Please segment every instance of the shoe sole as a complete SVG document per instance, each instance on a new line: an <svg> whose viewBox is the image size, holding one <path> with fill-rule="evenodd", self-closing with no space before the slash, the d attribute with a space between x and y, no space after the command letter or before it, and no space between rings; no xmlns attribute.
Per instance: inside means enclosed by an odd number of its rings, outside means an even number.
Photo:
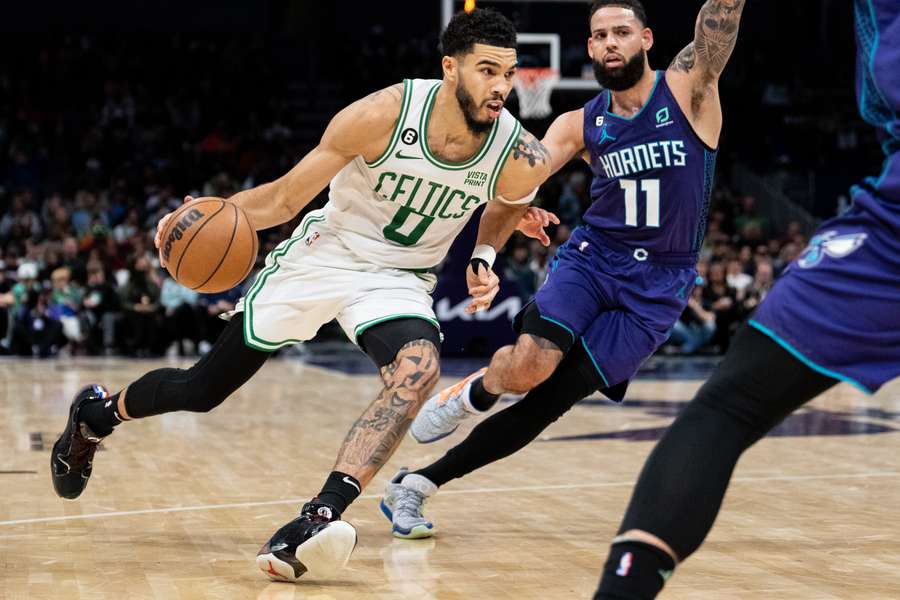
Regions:
<svg viewBox="0 0 900 600"><path fill-rule="evenodd" d="M327 577L344 568L357 543L356 529L346 521L334 521L321 531L299 546L295 553L296 558L306 570L300 576L306 575L313 578ZM259 569L274 581L297 581L299 577L295 576L293 567L272 553L257 554L256 562Z"/></svg>
<svg viewBox="0 0 900 600"><path fill-rule="evenodd" d="M453 429L447 432L441 434L435 437L427 439L421 439L416 436L412 428L409 429L409 436L418 443L423 444L427 444L436 442L441 440L451 435L458 429L459 425L456 425Z"/></svg>
<svg viewBox="0 0 900 600"><path fill-rule="evenodd" d="M392 536L402 539L422 539L429 538L434 536L434 527L432 523L417 525L412 528L407 530L399 527L393 524L393 517L390 509L382 499L380 506L382 512L392 524Z"/></svg>

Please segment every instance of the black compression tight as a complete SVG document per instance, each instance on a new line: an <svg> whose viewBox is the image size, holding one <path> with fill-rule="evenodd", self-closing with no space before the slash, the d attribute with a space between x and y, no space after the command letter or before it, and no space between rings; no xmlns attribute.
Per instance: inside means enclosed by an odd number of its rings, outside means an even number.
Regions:
<svg viewBox="0 0 900 600"><path fill-rule="evenodd" d="M271 354L245 346L243 334L243 313L236 313L208 353L189 369L164 368L149 372L128 386L125 398L125 407L129 418L141 418L181 410L196 412L208 412L220 404L255 374Z"/></svg>
<svg viewBox="0 0 900 600"><path fill-rule="evenodd" d="M736 337L723 362L667 431L650 455L643 469L619 532L642 530L657 536L669 545L681 561L696 551L710 530L719 510L735 465L743 452L799 407L835 384L835 380L813 371L759 331L747 326Z"/></svg>

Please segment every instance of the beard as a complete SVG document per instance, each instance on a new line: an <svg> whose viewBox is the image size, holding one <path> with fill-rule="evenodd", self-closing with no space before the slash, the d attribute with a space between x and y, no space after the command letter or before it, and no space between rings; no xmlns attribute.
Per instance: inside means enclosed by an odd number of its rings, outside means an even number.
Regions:
<svg viewBox="0 0 900 600"><path fill-rule="evenodd" d="M642 49L630 59L627 60L624 66L608 69L603 63L593 60L593 65L595 77L600 85L605 88L614 91L621 91L626 90L636 85L643 75L645 71L646 52Z"/></svg>
<svg viewBox="0 0 900 600"><path fill-rule="evenodd" d="M469 130L474 134L479 135L484 134L490 131L494 124L493 120L479 121L476 117L478 111L478 107L473 97L464 88L460 81L456 88L456 98L463 113L466 124Z"/></svg>

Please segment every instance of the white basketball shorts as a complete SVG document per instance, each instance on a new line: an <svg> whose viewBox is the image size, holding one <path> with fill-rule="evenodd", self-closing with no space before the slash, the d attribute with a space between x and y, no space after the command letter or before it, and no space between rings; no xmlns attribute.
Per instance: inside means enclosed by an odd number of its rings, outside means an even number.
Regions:
<svg viewBox="0 0 900 600"><path fill-rule="evenodd" d="M360 335L369 327L389 320L403 318L422 318L440 327L432 308L431 294L436 284L436 276L432 274L391 268L373 264L350 251L334 233L322 211L318 210L306 215L290 239L283 241L267 256L264 267L244 298L239 301L234 312L244 311L244 338L247 346L264 351L272 351L291 344L311 339L322 325L336 318L348 337L356 343Z"/></svg>

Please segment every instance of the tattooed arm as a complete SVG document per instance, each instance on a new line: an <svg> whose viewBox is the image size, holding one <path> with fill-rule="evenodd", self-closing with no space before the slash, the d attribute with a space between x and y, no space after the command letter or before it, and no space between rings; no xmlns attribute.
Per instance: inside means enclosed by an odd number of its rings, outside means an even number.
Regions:
<svg viewBox="0 0 900 600"><path fill-rule="evenodd" d="M717 146L722 124L722 115L718 89L718 80L735 46L745 0L708 0L701 8L696 22L694 40L677 55L667 71L666 79L682 110L688 117L696 132L707 145L713 147Z"/></svg>
<svg viewBox="0 0 900 600"><path fill-rule="evenodd" d="M700 78L717 79L722 72L735 46L745 0L708 0L701 8L696 22L694 41L681 51L670 66L672 70L688 73L695 72Z"/></svg>
<svg viewBox="0 0 900 600"><path fill-rule="evenodd" d="M534 136L523 129L507 158L497 184L495 199L488 204L480 222L477 244L488 244L499 250L504 246L526 211L533 198L534 191L551 175L551 162L546 147Z"/></svg>

